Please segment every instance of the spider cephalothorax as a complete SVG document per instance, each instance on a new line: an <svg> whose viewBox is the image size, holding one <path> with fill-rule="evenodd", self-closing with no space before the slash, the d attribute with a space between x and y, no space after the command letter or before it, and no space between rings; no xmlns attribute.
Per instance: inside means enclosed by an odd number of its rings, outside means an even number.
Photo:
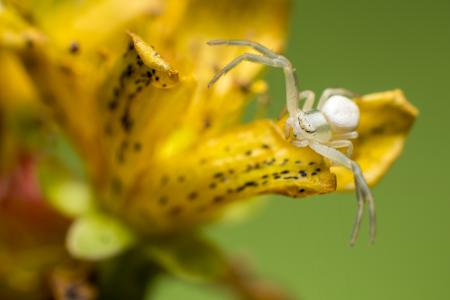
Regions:
<svg viewBox="0 0 450 300"><path fill-rule="evenodd" d="M275 53L258 43L244 40L215 40L207 43L211 45L233 45L248 46L263 54L259 55L248 53L242 54L236 58L215 75L208 85L211 86L223 75L243 61L249 61L283 69L285 75L286 83L287 110L289 114L285 126L286 138L292 132L294 137L292 143L298 147L309 147L334 163L345 167L353 172L358 205L358 209L350 243L354 244L358 236L365 204L369 204L370 228L370 239L374 241L376 230L376 219L374 201L372 194L358 164L350 158L353 151L353 145L350 139L355 139L358 135L356 130L359 122L359 108L352 100L354 94L344 89L326 89L321 96L316 108L314 108L315 94L310 90L299 92L296 82L295 70L288 59ZM339 148L346 148L346 155L336 149ZM305 100L302 108L298 107L301 100Z"/></svg>

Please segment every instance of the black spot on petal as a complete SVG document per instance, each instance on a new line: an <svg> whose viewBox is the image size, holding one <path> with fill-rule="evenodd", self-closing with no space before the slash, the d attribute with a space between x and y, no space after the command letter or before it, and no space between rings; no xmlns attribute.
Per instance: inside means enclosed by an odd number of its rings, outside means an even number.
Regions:
<svg viewBox="0 0 450 300"><path fill-rule="evenodd" d="M218 203L223 202L224 198L223 196L216 196L213 198L213 202L216 203Z"/></svg>
<svg viewBox="0 0 450 300"><path fill-rule="evenodd" d="M139 152L142 148L142 147L141 143L137 142L135 144L134 142L133 149L137 152Z"/></svg>
<svg viewBox="0 0 450 300"><path fill-rule="evenodd" d="M131 76L134 70L133 69L132 65L130 64L128 65L127 66L123 73L124 76L127 77Z"/></svg>
<svg viewBox="0 0 450 300"><path fill-rule="evenodd" d="M224 177L224 174L222 172L218 172L214 174L213 177L217 179Z"/></svg>
<svg viewBox="0 0 450 300"><path fill-rule="evenodd" d="M194 200L198 197L198 193L196 192L191 192L190 194L189 192L188 199L192 201L193 200Z"/></svg>
<svg viewBox="0 0 450 300"><path fill-rule="evenodd" d="M182 207L180 206L176 206L172 207L169 211L169 214L172 216L178 216L182 211Z"/></svg>
<svg viewBox="0 0 450 300"><path fill-rule="evenodd" d="M125 112L122 116L120 120L122 127L125 132L130 132L133 126L133 122L130 117L128 113Z"/></svg>
<svg viewBox="0 0 450 300"><path fill-rule="evenodd" d="M168 202L168 197L164 196L161 196L159 199L159 204L163 206L167 204Z"/></svg>
<svg viewBox="0 0 450 300"><path fill-rule="evenodd" d="M79 43L78 43L74 41L74 42L71 43L69 47L69 52L72 54L77 54L79 52L80 48Z"/></svg>
<svg viewBox="0 0 450 300"><path fill-rule="evenodd" d="M118 101L116 100L112 100L108 102L108 108L110 111L114 111L118 106Z"/></svg>
<svg viewBox="0 0 450 300"><path fill-rule="evenodd" d="M257 187L258 185L258 183L254 181L249 181L245 183L245 186L250 187Z"/></svg>
<svg viewBox="0 0 450 300"><path fill-rule="evenodd" d="M280 166L282 166L286 165L289 161L289 159L288 158L284 158L282 162L281 161Z"/></svg>

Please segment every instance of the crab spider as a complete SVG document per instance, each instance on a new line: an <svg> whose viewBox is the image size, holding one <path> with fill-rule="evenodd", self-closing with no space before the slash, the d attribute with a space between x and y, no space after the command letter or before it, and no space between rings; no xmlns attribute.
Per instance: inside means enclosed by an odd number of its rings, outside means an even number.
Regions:
<svg viewBox="0 0 450 300"><path fill-rule="evenodd" d="M367 203L369 210L369 220L370 242L374 241L376 233L376 219L374 199L366 181L358 164L350 158L353 150L351 139L355 139L359 135L356 131L359 121L359 107L351 100L355 94L343 89L326 89L320 97L316 108L314 108L315 94L310 90L299 92L296 79L295 70L289 60L283 56L277 54L259 43L245 40L213 40L208 42L208 45L222 45L247 46L252 48L261 54L245 53L237 57L216 74L208 84L209 88L222 76L242 62L249 61L283 69L285 77L285 82L287 103L286 107L289 115L286 122L285 133L288 137L292 129L294 139L292 143L298 147L309 147L335 164L343 166L352 171L354 178L357 201L357 212L351 236L350 245L354 244L358 237L365 205ZM336 149L339 148L347 148L346 155ZM299 106L299 101L305 100L301 109Z"/></svg>

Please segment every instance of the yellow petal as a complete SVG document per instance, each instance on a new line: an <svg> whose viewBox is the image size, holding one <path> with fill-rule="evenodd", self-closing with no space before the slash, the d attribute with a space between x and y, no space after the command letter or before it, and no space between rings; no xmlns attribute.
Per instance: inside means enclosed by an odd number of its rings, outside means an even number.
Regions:
<svg viewBox="0 0 450 300"><path fill-rule="evenodd" d="M360 109L361 115L361 120L358 128L359 138L354 141L354 153L352 159L358 162L362 169L365 177L369 185L375 185L387 171L392 164L398 157L403 149L406 137L410 130L418 113L417 109L408 102L401 90L394 90L392 91L383 92L363 96L355 100ZM354 189L352 173L343 167L333 167L332 170L337 176L337 189L341 191Z"/></svg>
<svg viewBox="0 0 450 300"><path fill-rule="evenodd" d="M162 146L175 129L180 127L186 109L192 99L193 93L196 83L190 78L180 78L178 72L174 69L151 47L145 43L136 35L130 33L131 43L128 49L110 73L98 95L101 103L99 108L102 115L101 124L104 134L102 138L103 149L107 152L106 156L108 165L107 176L111 179L121 177L121 185L125 188L134 182L140 174L153 163L155 150Z"/></svg>
<svg viewBox="0 0 450 300"><path fill-rule="evenodd" d="M117 50L115 46L119 46L126 38L123 34L126 29L132 29L135 21L139 20L144 17L148 20L151 20L153 15L162 9L162 0L107 0L85 1L60 1L32 0L30 1L12 1L15 8L17 8L26 19L31 19L36 26L51 40L53 46L59 49L69 50L70 46L74 42L78 44L82 53L90 52L91 54L99 50L99 47L105 48L109 52Z"/></svg>
<svg viewBox="0 0 450 300"><path fill-rule="evenodd" d="M111 208L141 231L153 234L158 234L189 229L194 226L214 220L222 214L224 208L231 204L259 194L276 193L296 197L301 197L335 191L335 177L330 172L321 156L306 148L297 148L286 141L278 127L272 121L257 121L250 124L233 128L217 136L200 141L197 145L183 155L173 156L165 160L160 159L150 168L144 172L129 190L115 190L118 197L108 199L117 205Z"/></svg>
<svg viewBox="0 0 450 300"><path fill-rule="evenodd" d="M19 14L14 8L10 7L3 7L0 2L0 48L23 49L32 46L34 41L41 41L45 38L41 33L21 18Z"/></svg>
<svg viewBox="0 0 450 300"><path fill-rule="evenodd" d="M98 101L97 97L98 87L103 74L103 69L85 63L79 58L70 54L53 49L47 43L37 44L23 54L24 63L37 89L40 99L52 113L53 118L65 131L78 150L87 161L87 165L91 172L102 169L103 159L100 151L92 151L93 148L99 150L99 144L101 132L98 125Z"/></svg>
<svg viewBox="0 0 450 300"><path fill-rule="evenodd" d="M16 108L21 105L37 105L35 103L37 96L31 81L26 72L17 55L8 50L0 50L0 63L2 70L0 73L0 106L10 107L14 107Z"/></svg>
<svg viewBox="0 0 450 300"><path fill-rule="evenodd" d="M283 47L287 31L289 0L263 0L235 1L222 0L214 1L205 0L194 1L167 0L167 9L160 17L156 17L149 27L147 34L142 33L146 41L152 41L169 60L184 74L193 74L198 83L194 99L186 113L186 121L200 133L212 131L216 132L236 122L244 105L251 97L249 86L254 79L263 69L262 65L251 63L244 63L228 74L211 89L207 89L207 83L219 69L242 53L254 51L245 47L211 47L206 44L207 40L218 39L248 39L262 43L276 52L280 52Z"/></svg>

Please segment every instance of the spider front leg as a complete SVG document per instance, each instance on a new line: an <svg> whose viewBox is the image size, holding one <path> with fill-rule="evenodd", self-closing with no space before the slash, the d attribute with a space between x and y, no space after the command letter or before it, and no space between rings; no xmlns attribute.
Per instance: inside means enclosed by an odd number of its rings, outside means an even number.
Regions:
<svg viewBox="0 0 450 300"><path fill-rule="evenodd" d="M374 199L370 189L368 186L366 181L358 164L344 155L344 154L335 149L317 142L311 141L309 147L321 155L329 159L333 162L343 166L352 171L354 176L356 194L358 207L353 229L350 242L350 245L354 245L358 237L364 210L365 203L369 204L369 220L370 242L373 243L376 235L376 215Z"/></svg>
<svg viewBox="0 0 450 300"><path fill-rule="evenodd" d="M299 101L301 101L305 98L305 103L300 111L307 112L311 110L313 106L315 99L315 94L313 91L309 90L304 90L306 91L301 91L299 94ZM296 124L295 117L289 116L285 124L284 133L285 131L285 138L289 137L290 131L293 127L294 128L293 124ZM281 113L280 118L287 112L287 108L285 107Z"/></svg>
<svg viewBox="0 0 450 300"><path fill-rule="evenodd" d="M247 40L223 40L219 39L217 40L211 40L206 43L209 45L224 45L243 46L247 46L251 47L255 50L268 57L273 58L277 58L279 55L275 53L266 47L256 42L251 41Z"/></svg>
<svg viewBox="0 0 450 300"><path fill-rule="evenodd" d="M353 144L351 141L347 140L333 140L329 142L328 141L327 145L333 148L347 148L347 156L350 157L352 156L353 150Z"/></svg>
<svg viewBox="0 0 450 300"><path fill-rule="evenodd" d="M299 92L299 102L301 102L304 98L305 102L303 105L302 110L305 112L310 111L313 107L315 99L315 94L313 91L309 90L306 90ZM287 113L287 107L284 107L282 111L280 112L279 119Z"/></svg>
<svg viewBox="0 0 450 300"><path fill-rule="evenodd" d="M289 60L283 56L277 54L260 44L255 42L244 40L213 40L208 42L208 45L214 45L212 46L220 45L243 46L248 46L263 54L263 56L247 53L240 56L235 59L215 75L208 85L209 87L217 81L220 77L243 61L245 60L263 64L268 66L282 68L284 72L285 76L287 107L290 117L294 117L299 110L298 106L299 96L299 92L297 86L297 82L295 74L295 70Z"/></svg>
<svg viewBox="0 0 450 300"><path fill-rule="evenodd" d="M306 91L301 91L299 94L299 100L305 99L305 103L303 105L302 110L305 112L312 110L314 104L315 98L315 94L313 91L309 90L304 90Z"/></svg>
<svg viewBox="0 0 450 300"><path fill-rule="evenodd" d="M220 77L224 75L239 64L244 61L248 61L262 64L274 67L283 67L283 66L272 59L267 57L262 56L249 53L244 53L233 60L222 69L218 72L215 75L210 81L207 86L210 87L216 82L220 79Z"/></svg>

